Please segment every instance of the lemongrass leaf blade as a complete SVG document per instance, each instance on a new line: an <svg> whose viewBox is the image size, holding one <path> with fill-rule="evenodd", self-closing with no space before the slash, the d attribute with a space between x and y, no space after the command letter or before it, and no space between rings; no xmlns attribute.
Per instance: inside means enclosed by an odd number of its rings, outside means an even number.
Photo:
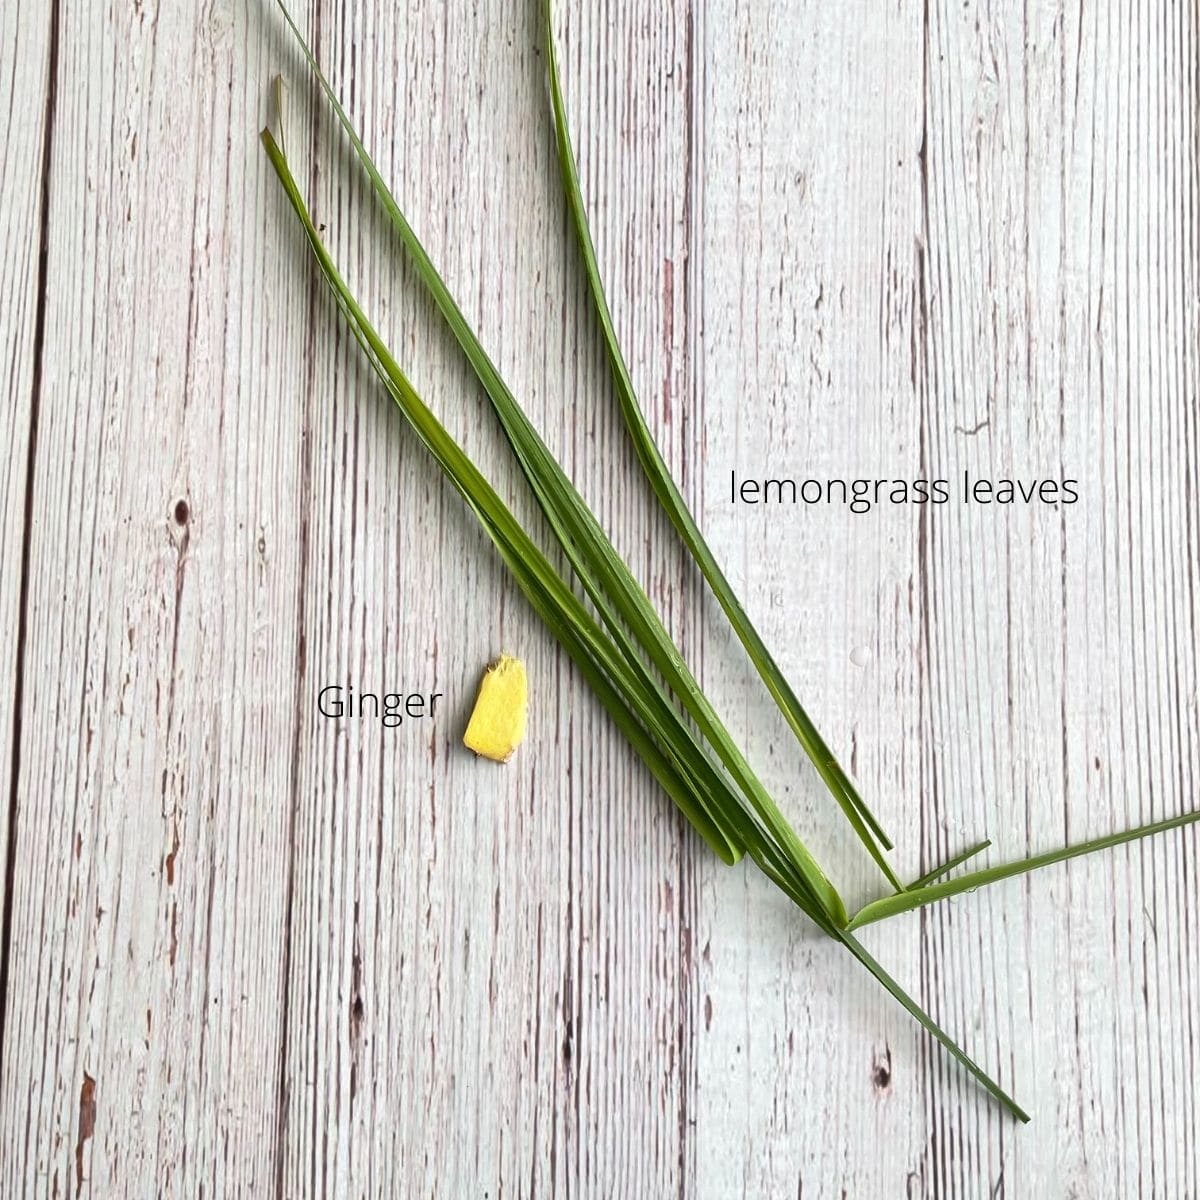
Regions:
<svg viewBox="0 0 1200 1200"><path fill-rule="evenodd" d="M850 952L893 997L916 1020L1010 1113L1022 1123L1028 1123L1031 1117L975 1060L971 1058L899 984L848 931L837 931L836 935Z"/></svg>
<svg viewBox="0 0 1200 1200"><path fill-rule="evenodd" d="M820 913L811 911L789 886L789 881L777 877L770 866L759 861L758 865L810 918L826 935L842 943L851 954L918 1023L943 1046L960 1065L1015 1118L1024 1123L1030 1122L1029 1114L956 1042L938 1024L848 930L839 929L829 924Z"/></svg>
<svg viewBox="0 0 1200 1200"><path fill-rule="evenodd" d="M992 844L990 839L984 839L966 850L937 866L908 885L907 891L925 887L951 872L972 858L989 848Z"/></svg>
<svg viewBox="0 0 1200 1200"><path fill-rule="evenodd" d="M904 887L878 848L890 849L894 846L808 716L737 597L697 525L660 452L640 406L616 333L589 228L567 122L554 46L550 0L546 4L546 35L550 85L561 171L595 307L602 328L623 413L644 471L662 506L690 552L780 710L856 832L890 883L899 891Z"/></svg>
<svg viewBox="0 0 1200 1200"><path fill-rule="evenodd" d="M858 911L847 926L851 930L1010 878L1076 858L1200 822L1200 811L1196 811L1013 862L979 870L952 879L871 902Z"/></svg>

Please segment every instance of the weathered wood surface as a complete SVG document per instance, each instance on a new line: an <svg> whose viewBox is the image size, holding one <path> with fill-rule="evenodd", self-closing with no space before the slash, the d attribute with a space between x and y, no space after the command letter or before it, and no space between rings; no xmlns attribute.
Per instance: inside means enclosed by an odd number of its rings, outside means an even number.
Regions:
<svg viewBox="0 0 1200 1200"><path fill-rule="evenodd" d="M275 71L289 75L289 137L332 245L429 400L495 479L510 479L495 423L324 119L268 2L19 4L0 10L0 348L6 376L0 482L0 834L6 853L0 1187L4 1195L740 1196L1195 1196L1200 948L1194 831L983 891L869 931L870 947L1035 1113L1029 1129L1009 1122L846 958L818 940L761 877L720 867L655 792L356 357L315 279L256 139ZM928 2L751 5L561 5L557 26L584 184L623 342L666 454L784 669L898 841L897 864L913 876L982 833L1008 858L1195 806L1200 790L1198 15L1191 4L983 6ZM649 504L626 447L560 198L547 113L538 5L322 0L299 11L409 214L513 386L641 575L780 800L854 900L871 895L871 873ZM732 508L729 473L775 477L1078 477L1083 500L1071 510ZM457 747L479 668L501 648L524 655L536 687L531 742L505 771ZM441 718L392 730L317 716L320 685L446 692Z"/></svg>

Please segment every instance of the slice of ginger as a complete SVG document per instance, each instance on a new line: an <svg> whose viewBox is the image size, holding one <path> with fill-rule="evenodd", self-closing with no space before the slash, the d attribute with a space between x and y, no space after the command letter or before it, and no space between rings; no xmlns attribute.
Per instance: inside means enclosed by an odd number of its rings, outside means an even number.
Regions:
<svg viewBox="0 0 1200 1200"><path fill-rule="evenodd" d="M525 736L528 693L527 677L524 664L518 659L503 654L489 667L482 680L478 696L463 739L465 746L479 755L500 763L508 762Z"/></svg>

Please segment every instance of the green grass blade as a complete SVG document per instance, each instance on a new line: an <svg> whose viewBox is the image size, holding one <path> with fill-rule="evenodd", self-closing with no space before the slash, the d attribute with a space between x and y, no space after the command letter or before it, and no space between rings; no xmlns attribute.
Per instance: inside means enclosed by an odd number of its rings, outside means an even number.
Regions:
<svg viewBox="0 0 1200 1200"><path fill-rule="evenodd" d="M826 935L840 942L925 1030L929 1033L1011 1114L1023 1123L1030 1120L1028 1113L956 1043L937 1023L928 1012L921 1007L856 939L847 932L833 926L819 913L806 908L803 898L796 895L787 879L777 877L771 866L760 863L760 867L810 918Z"/></svg>
<svg viewBox="0 0 1200 1200"><path fill-rule="evenodd" d="M561 170L593 300L605 339L622 411L645 473L659 501L697 564L761 677L815 767L886 878L899 891L904 888L879 850L893 845L816 729L745 611L703 537L658 448L641 409L615 331L588 224L567 123L555 53L549 0L546 5L546 34L550 84Z"/></svg>
<svg viewBox="0 0 1200 1200"><path fill-rule="evenodd" d="M901 1005L916 1020L1013 1116L1024 1124L1030 1122L1029 1114L982 1069L933 1019L898 983L858 941L846 931L834 931L834 935L845 945L850 952Z"/></svg>
<svg viewBox="0 0 1200 1200"><path fill-rule="evenodd" d="M985 839L933 869L910 884L906 890L911 890L925 887L943 876L948 874L964 863L990 847L992 843L989 839Z"/></svg>
<svg viewBox="0 0 1200 1200"><path fill-rule="evenodd" d="M635 671L641 671L636 651L623 635L622 625L627 625L734 779L754 811L832 918L841 925L847 920L843 901L749 766L671 640L653 606L535 430L482 347L387 186L282 0L279 5L309 64L342 125L409 254L482 383L549 523L594 604Z"/></svg>
<svg viewBox="0 0 1200 1200"><path fill-rule="evenodd" d="M866 905L853 918L847 927L852 930L947 898L1074 858L1111 848L1160 833L1190 825L1200 820L1200 812L1193 812L1010 863L975 871L954 879L883 898Z"/></svg>

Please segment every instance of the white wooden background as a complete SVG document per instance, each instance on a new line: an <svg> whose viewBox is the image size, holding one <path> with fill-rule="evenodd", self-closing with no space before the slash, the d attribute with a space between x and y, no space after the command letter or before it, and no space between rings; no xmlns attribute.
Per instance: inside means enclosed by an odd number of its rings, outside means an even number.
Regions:
<svg viewBox="0 0 1200 1200"><path fill-rule="evenodd" d="M867 943L1035 1114L1018 1128L755 872L721 867L657 792L520 598L485 540L363 369L319 286L257 141L275 71L290 78L290 139L331 242L430 402L528 514L493 419L334 136L269 0L9 0L0 7L0 609L0 846L4 846L0 1194L68 1196L695 1197L1194 1197L1200 1194L1200 919L1194 830L1015 881L870 930ZM633 372L670 461L780 663L900 844L895 861L910 876L986 833L1007 858L1194 807L1200 797L1200 127L1200 12L1177 0L618 3L561 1L558 20L566 88L598 245ZM877 886L820 786L654 512L625 442L559 192L544 86L538 2L315 0L297 11L421 234L512 384L649 586L764 776L854 902ZM726 498L731 469L748 476L1076 476L1084 498L1072 509L733 510ZM526 657L535 689L530 740L507 770L475 760L457 744L481 666L501 648ZM316 689L343 682L448 693L441 719L392 731L319 719Z"/></svg>

